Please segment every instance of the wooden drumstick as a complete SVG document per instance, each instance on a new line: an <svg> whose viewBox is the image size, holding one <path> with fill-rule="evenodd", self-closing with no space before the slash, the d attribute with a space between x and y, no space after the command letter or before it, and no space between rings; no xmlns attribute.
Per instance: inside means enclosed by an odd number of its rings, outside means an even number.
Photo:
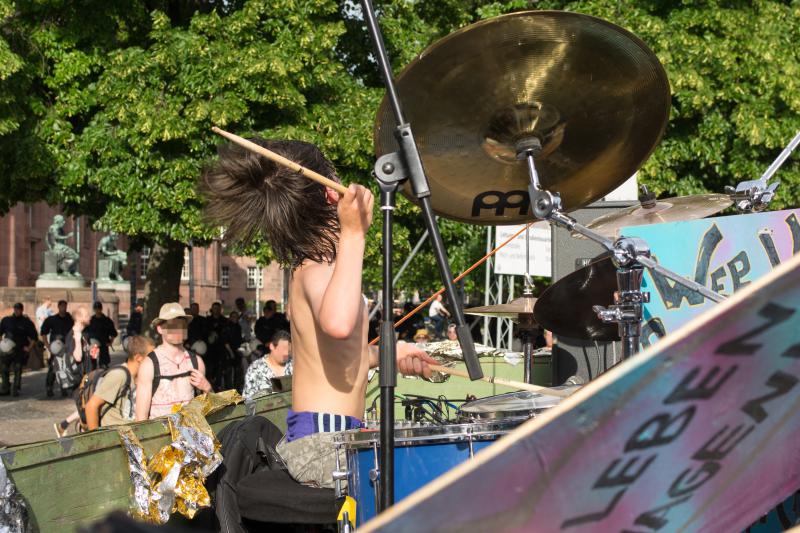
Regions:
<svg viewBox="0 0 800 533"><path fill-rule="evenodd" d="M211 127L212 131L228 139L234 143L250 151L263 156L277 163L300 173L306 177L330 188L338 192L343 195L347 192L347 188L343 185L324 176L314 171L300 165L270 150L241 137L216 127Z"/></svg>
<svg viewBox="0 0 800 533"><path fill-rule="evenodd" d="M523 382L496 377L483 376L481 380L491 383L507 386L536 393L563 398L569 397L572 391L561 390L530 384ZM438 365L428 365L432 370L447 374L470 379L468 372L458 370L451 368Z"/></svg>

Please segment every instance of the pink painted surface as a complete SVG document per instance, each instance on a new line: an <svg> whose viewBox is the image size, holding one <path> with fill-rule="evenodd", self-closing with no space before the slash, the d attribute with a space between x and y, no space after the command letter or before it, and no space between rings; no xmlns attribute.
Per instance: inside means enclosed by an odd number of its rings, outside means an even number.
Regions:
<svg viewBox="0 0 800 533"><path fill-rule="evenodd" d="M743 529L800 485L800 259L799 255L646 351L588 385L542 417L531 420L469 462L457 468L359 529L363 531L409 532L438 531L468 532L637 531L731 532Z"/></svg>

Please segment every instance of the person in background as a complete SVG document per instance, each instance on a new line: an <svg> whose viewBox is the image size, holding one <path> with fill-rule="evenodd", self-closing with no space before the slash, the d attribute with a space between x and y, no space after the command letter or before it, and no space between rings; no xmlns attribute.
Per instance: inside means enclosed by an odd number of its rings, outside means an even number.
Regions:
<svg viewBox="0 0 800 533"><path fill-rule="evenodd" d="M280 330L289 331L290 327L289 321L285 314L277 311L277 304L275 300L268 300L263 309L263 315L256 321L255 328L255 336L265 346L269 343L273 335Z"/></svg>
<svg viewBox="0 0 800 533"><path fill-rule="evenodd" d="M13 305L13 314L5 317L0 322L0 335L4 336L2 343L6 348L0 347L0 377L2 381L0 385L0 395L9 395L16 396L20 395L22 368L26 361L27 356L37 339L36 328L33 322L23 314L23 304L18 302ZM13 370L14 374L13 387L10 381L10 374Z"/></svg>
<svg viewBox="0 0 800 533"><path fill-rule="evenodd" d="M450 324L447 329L446 335L447 339L447 340L456 341L458 340L457 335L457 333L456 324Z"/></svg>
<svg viewBox="0 0 800 533"><path fill-rule="evenodd" d="M227 330L229 322L227 317L222 314L222 306L221 302L214 302L211 307L210 314L206 319L206 326L208 333L208 345L207 355L205 361L208 367L208 379L216 388L216 390L221 390L223 378L222 373L226 358L229 356L225 347L227 335Z"/></svg>
<svg viewBox="0 0 800 533"><path fill-rule="evenodd" d="M212 386L205 376L205 364L202 358L191 355L185 348L183 344L187 336L188 325L193 317L185 314L180 304L174 302L164 304L161 308L158 317L152 323L161 338L161 343L142 362L138 370L136 382L135 417L137 421L145 420L169 414L173 411L173 407L186 404L194 398L196 391L207 393L212 391ZM154 385L155 367L153 358L158 362L160 380Z"/></svg>
<svg viewBox="0 0 800 533"><path fill-rule="evenodd" d="M413 338L414 342L418 348L424 348L431 339L427 329L418 329Z"/></svg>
<svg viewBox="0 0 800 533"><path fill-rule="evenodd" d="M144 307L142 300L137 300L135 304L134 309L131 313L126 329L127 336L131 337L142 334L142 323Z"/></svg>
<svg viewBox="0 0 800 533"><path fill-rule="evenodd" d="M99 352L99 346L90 344L88 336L88 325L90 321L89 311L84 307L78 307L73 313L74 322L71 334L66 338L65 349L70 363L67 369L74 374L73 383L77 386L81 381L84 375L88 374L93 368L92 361L97 359ZM75 411L66 418L54 424L54 428L58 438L64 437L70 425L79 419L79 413Z"/></svg>
<svg viewBox="0 0 800 533"><path fill-rule="evenodd" d="M290 357L291 351L291 337L287 331L280 330L274 334L272 339L269 343L269 353L254 361L247 370L244 382L243 396L247 399L253 398L257 395L268 394L273 392L272 378L292 375L292 365Z"/></svg>
<svg viewBox="0 0 800 533"><path fill-rule="evenodd" d="M238 323L240 325L242 341L249 344L253 337L253 330L251 325L253 321L252 316L246 305L245 298L240 297L235 300L236 309L239 315Z"/></svg>
<svg viewBox="0 0 800 533"><path fill-rule="evenodd" d="M398 339L408 342L412 342L415 332L419 329L425 327L423 320L420 320L419 315L413 315L397 327ZM405 316L412 312L415 306L412 302L405 302L403 308L402 315Z"/></svg>
<svg viewBox="0 0 800 533"><path fill-rule="evenodd" d="M99 360L93 360L93 368L96 368L98 362L102 368L108 368L110 361L110 352L109 347L118 334L113 322L110 318L103 313L103 304L97 300L93 305L94 314L91 319L89 325L90 337L98 340L100 349L99 354Z"/></svg>
<svg viewBox="0 0 800 533"><path fill-rule="evenodd" d="M445 318L449 318L451 315L444 306L442 302L443 297L439 293L429 307L429 317L434 324L436 337L440 338L442 335L443 326L445 322Z"/></svg>
<svg viewBox="0 0 800 533"><path fill-rule="evenodd" d="M52 347L57 339L64 343L61 347L63 351L67 339L71 334L74 323L72 315L67 312L67 301L61 300L57 303L58 313L49 317L41 325L40 332L42 340L51 352L48 361L48 369L46 377L46 393L48 397L52 397L54 393L53 387L56 379L55 358L57 354L52 353Z"/></svg>
<svg viewBox="0 0 800 533"><path fill-rule="evenodd" d="M141 364L155 348L154 342L146 336L137 336L129 337L127 345L127 360L120 365L111 367L104 375L85 407L85 412L87 429L91 431L99 428L128 423L134 420L134 413L135 383Z"/></svg>
<svg viewBox="0 0 800 533"><path fill-rule="evenodd" d="M52 302L51 298L47 297L43 301L41 305L36 309L35 314L36 324L37 330L41 328L43 324L46 319L54 314L52 307Z"/></svg>
<svg viewBox="0 0 800 533"><path fill-rule="evenodd" d="M207 322L206 317L200 315L199 303L194 302L190 304L189 310L189 314L192 318L188 327L186 346L190 348L195 345L196 342L201 341L205 344L207 350L208 340Z"/></svg>
<svg viewBox="0 0 800 533"><path fill-rule="evenodd" d="M242 356L239 350L243 343L242 332L240 326L240 317L238 311L233 311L229 314L227 327L225 330L225 353L226 357L223 363L223 377L222 390L228 390L233 388L240 390L243 385L244 373L242 370L241 361Z"/></svg>

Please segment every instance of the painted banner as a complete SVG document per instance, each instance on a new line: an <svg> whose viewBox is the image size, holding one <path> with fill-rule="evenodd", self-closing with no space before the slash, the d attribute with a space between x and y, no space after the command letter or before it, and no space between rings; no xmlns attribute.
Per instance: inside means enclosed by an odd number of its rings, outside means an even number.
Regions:
<svg viewBox="0 0 800 533"><path fill-rule="evenodd" d="M396 505L363 527L364 531L399 532L638 532L735 532L747 527L800 485L800 256L795 256L642 353L605 373L553 408L528 421L507 436Z"/></svg>
<svg viewBox="0 0 800 533"><path fill-rule="evenodd" d="M780 263L789 259L800 250L800 210L781 211L711 218L699 220L623 228L621 235L643 238L649 245L652 253L663 266L726 296L733 294L767 273ZM642 344L647 346L694 319L715 305L698 294L664 277L646 270L642 289L650 292L650 303L645 305Z"/></svg>

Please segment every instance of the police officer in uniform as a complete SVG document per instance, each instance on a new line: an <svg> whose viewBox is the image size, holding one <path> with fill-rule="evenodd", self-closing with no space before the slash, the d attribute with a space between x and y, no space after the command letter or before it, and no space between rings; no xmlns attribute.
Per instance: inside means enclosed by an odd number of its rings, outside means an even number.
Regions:
<svg viewBox="0 0 800 533"><path fill-rule="evenodd" d="M10 393L14 396L18 396L21 386L21 378L22 368L28 353L33 346L37 338L35 325L27 316L23 315L23 305L18 302L13 305L13 314L4 318L0 322L0 334L5 337L3 342L6 346L6 350L0 350L0 395L6 395ZM10 383L10 371L14 372L13 389Z"/></svg>
<svg viewBox="0 0 800 533"><path fill-rule="evenodd" d="M55 362L56 358L52 348L55 341L59 339L62 343L61 348L64 351L67 338L72 334L72 330L74 323L73 317L67 311L67 301L61 300L57 303L58 309L58 313L50 316L43 321L40 331L43 342L49 347L50 355L48 362L48 370L46 378L46 392L48 397L52 397L54 393L53 389L56 377L55 372Z"/></svg>

